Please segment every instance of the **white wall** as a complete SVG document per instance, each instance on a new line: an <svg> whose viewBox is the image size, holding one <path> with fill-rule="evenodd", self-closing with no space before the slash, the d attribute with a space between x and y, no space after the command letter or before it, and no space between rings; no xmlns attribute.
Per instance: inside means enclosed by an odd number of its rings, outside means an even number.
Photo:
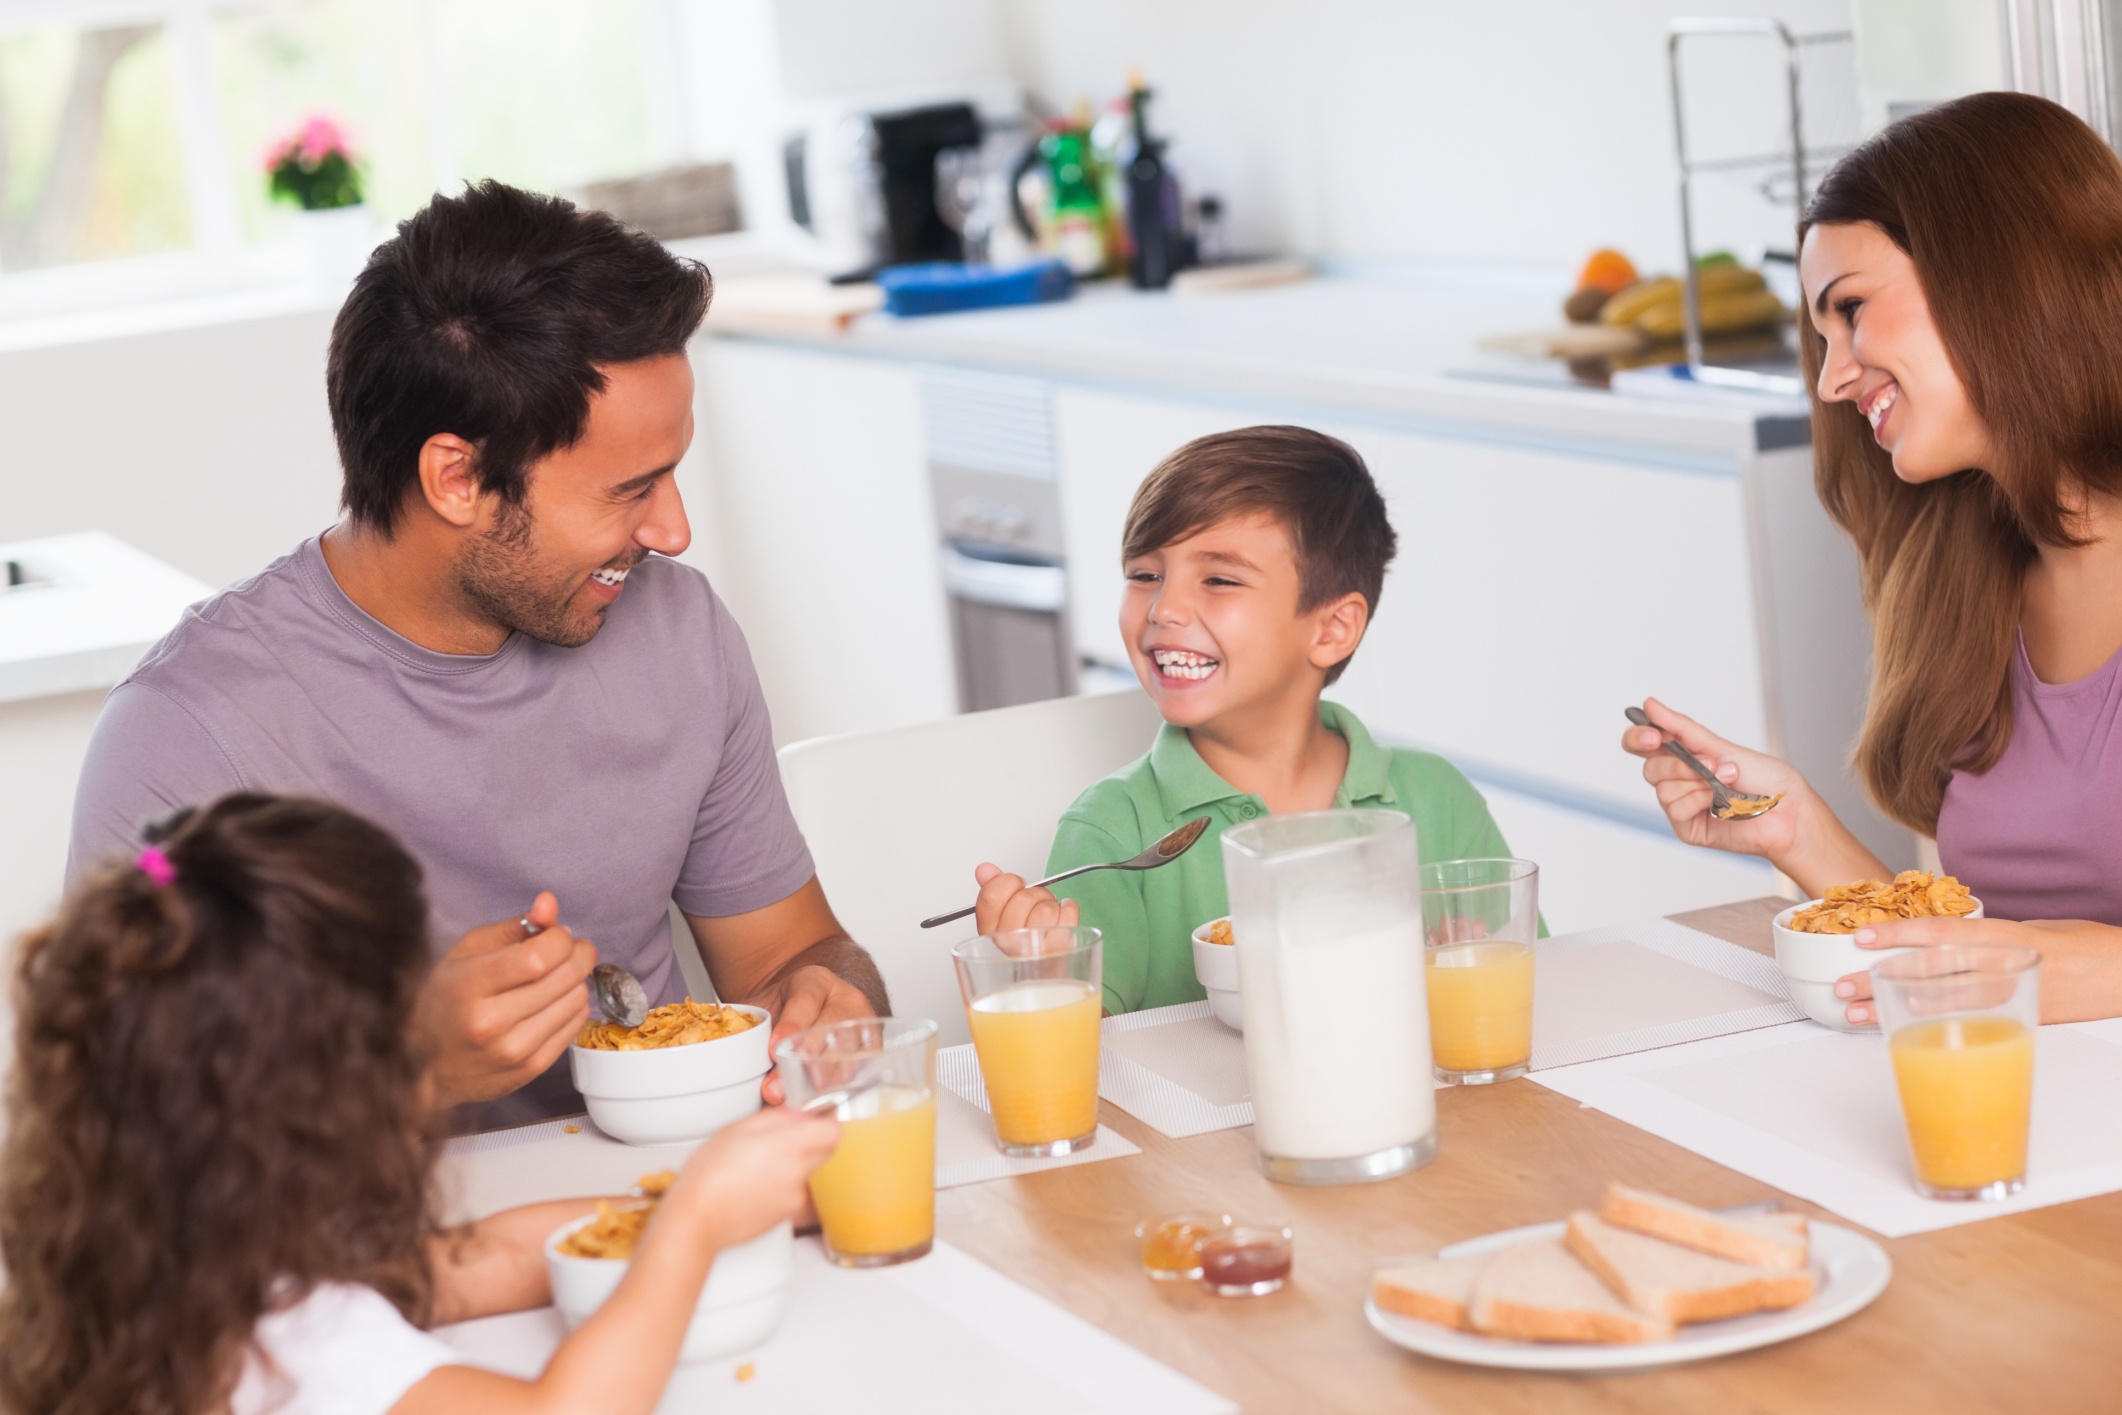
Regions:
<svg viewBox="0 0 2122 1415"><path fill-rule="evenodd" d="M0 964L4 964L15 936L49 918L60 900L75 782L102 693L85 692L0 704L0 834Z"/></svg>
<svg viewBox="0 0 2122 1415"><path fill-rule="evenodd" d="M1999 0L1850 0L1859 47L1859 77L1865 127L1871 131L1887 121L1889 105L1935 102L2008 84L2008 63L2003 8Z"/></svg>
<svg viewBox="0 0 2122 1415"><path fill-rule="evenodd" d="M325 349L333 310L322 308L0 354L0 542L92 529L105 530L216 587L246 576L335 520L340 477L324 394Z"/></svg>
<svg viewBox="0 0 2122 1415"><path fill-rule="evenodd" d="M753 224L785 225L779 142L789 111L829 98L929 90L955 82L1011 80L1054 111L1118 96L1129 68L1139 66L1158 93L1156 119L1195 188L1224 197L1237 250L1428 261L1572 266L1596 245L1619 245L1648 266L1672 265L1679 245L1665 39L1673 15L1771 15L1802 35L1852 29L1852 4L1868 5L1877 64L1908 69L1903 49L1933 50L1927 6L1974 14L1997 0L1272 0L677 0L692 71L687 99L697 151L738 155ZM1765 40L1712 40L1692 47L1689 129L1704 153L1785 150L1780 48ZM1718 179L1700 196L1701 248L1788 246L1791 211L1752 195L1749 182ZM1860 136L1855 54L1846 46L1808 51L1809 142L1846 143Z"/></svg>
<svg viewBox="0 0 2122 1415"><path fill-rule="evenodd" d="M1158 94L1158 117L1201 182L1226 197L1236 247L1424 260L1569 265L1598 245L1616 244L1645 264L1671 264L1679 247L1664 39L1672 15L1776 15L1801 33L1849 29L1850 0L1288 0L998 0L1018 77L1053 102L1115 94L1129 65L1139 65ZM1730 41L1704 58L1702 140L1757 145L1774 134L1778 55L1768 45ZM1708 230L1702 246L1788 242L1789 214L1738 202L1731 230ZM1727 121L1706 110L1728 104Z"/></svg>

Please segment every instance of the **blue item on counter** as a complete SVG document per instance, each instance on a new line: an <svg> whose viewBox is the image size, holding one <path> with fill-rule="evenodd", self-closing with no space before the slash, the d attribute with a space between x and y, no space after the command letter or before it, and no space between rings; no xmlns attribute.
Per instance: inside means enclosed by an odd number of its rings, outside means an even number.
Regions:
<svg viewBox="0 0 2122 1415"><path fill-rule="evenodd" d="M884 269L875 277L886 298L885 308L895 316L917 316L1064 300L1073 294L1074 279L1060 260L1047 260L1005 269L991 266L951 262L911 264Z"/></svg>

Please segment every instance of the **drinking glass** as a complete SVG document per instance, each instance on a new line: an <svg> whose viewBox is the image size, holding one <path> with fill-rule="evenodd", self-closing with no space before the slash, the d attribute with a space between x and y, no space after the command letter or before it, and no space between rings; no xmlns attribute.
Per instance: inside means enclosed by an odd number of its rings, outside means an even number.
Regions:
<svg viewBox="0 0 2122 1415"><path fill-rule="evenodd" d="M1013 930L966 940L951 951L1000 1149L1006 1156L1054 1157L1089 1147L1096 1137L1102 981L1102 936L1096 928L1059 926Z"/></svg>
<svg viewBox="0 0 2122 1415"><path fill-rule="evenodd" d="M1344 809L1266 817L1226 831L1221 838L1239 969L1244 1038L1260 1167L1270 1180L1300 1184L1343 1184L1391 1178L1435 1158L1437 1139L1424 978L1416 830L1410 817L1394 810Z"/></svg>
<svg viewBox="0 0 2122 1415"><path fill-rule="evenodd" d="M774 1053L790 1106L834 1112L841 1125L839 1145L808 1180L829 1259L844 1267L878 1267L907 1261L928 1254L933 1243L936 1134L934 1082L937 1024L929 1019L865 1018L817 1026L783 1038Z"/></svg>
<svg viewBox="0 0 2122 1415"><path fill-rule="evenodd" d="M2038 1013L2039 955L2032 949L2004 946L1941 946L1916 949L1885 959L1872 967L1873 989L1900 1096L1919 1193L1940 1200L1999 1200L2023 1189L2026 1168Z"/></svg>
<svg viewBox="0 0 2122 1415"><path fill-rule="evenodd" d="M1525 1075L1531 1057L1534 980L1534 947L1538 925L1538 867L1531 861L1506 858L1480 858L1427 864L1422 867L1427 987L1434 1076L1444 1084L1488 1084Z"/></svg>

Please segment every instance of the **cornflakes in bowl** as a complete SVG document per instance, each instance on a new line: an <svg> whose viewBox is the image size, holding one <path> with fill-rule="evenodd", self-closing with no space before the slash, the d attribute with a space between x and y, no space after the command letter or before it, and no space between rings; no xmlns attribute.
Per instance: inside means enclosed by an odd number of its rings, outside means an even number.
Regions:
<svg viewBox="0 0 2122 1415"><path fill-rule="evenodd" d="M1216 1018L1237 1032L1243 1030L1237 957L1231 920L1226 916L1202 924L1191 934L1197 980L1202 986Z"/></svg>
<svg viewBox="0 0 2122 1415"><path fill-rule="evenodd" d="M753 1239L718 1251L691 1317L678 1358L681 1364L720 1360L754 1349L772 1335L782 1316L794 1268L793 1228L785 1221ZM544 1248L554 1303L567 1330L578 1328L608 1300L624 1278L637 1245L675 1175L667 1171L640 1180L637 1198L600 1201L597 1213L571 1221L547 1237Z"/></svg>
<svg viewBox="0 0 2122 1415"><path fill-rule="evenodd" d="M1966 917L1978 914L1979 904L1957 877L1908 869L1896 875L1890 884L1872 880L1830 888L1824 897L1794 911L1786 926L1796 932L1849 934L1861 927L1890 920L1926 917Z"/></svg>
<svg viewBox="0 0 2122 1415"><path fill-rule="evenodd" d="M1871 1031L1873 1026L1854 1026L1847 1021L1847 1001L1834 997L1834 983L1843 976L1868 971L1873 965L1903 950L1859 948L1852 936L1857 929L1894 920L1922 918L1981 918L1981 904L1956 877L1913 870L1898 873L1891 882L1867 881L1831 888L1823 898L1784 910L1774 918L1775 958L1792 998L1811 1018L1842 1031Z"/></svg>
<svg viewBox="0 0 2122 1415"><path fill-rule="evenodd" d="M585 1025L569 1052L572 1075L592 1120L609 1136L629 1144L665 1144L700 1139L760 1108L759 1081L769 1069L770 1015L763 1009L742 1004L701 1004L688 1000L654 1009L639 1028L629 1029L598 1021Z"/></svg>
<svg viewBox="0 0 2122 1415"><path fill-rule="evenodd" d="M689 997L682 1002L667 1004L649 1011L640 1026L628 1028L614 1022L594 1019L584 1025L573 1044L589 1050L643 1050L713 1041L758 1026L758 1018L740 1008L711 1003L697 1003Z"/></svg>

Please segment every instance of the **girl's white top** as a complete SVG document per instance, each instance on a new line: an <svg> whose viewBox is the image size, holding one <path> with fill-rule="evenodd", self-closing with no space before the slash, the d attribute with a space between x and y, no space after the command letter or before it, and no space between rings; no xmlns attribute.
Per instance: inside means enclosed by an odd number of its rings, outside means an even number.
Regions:
<svg viewBox="0 0 2122 1415"><path fill-rule="evenodd" d="M361 1284L322 1284L301 1302L261 1318L255 1329L257 1344L270 1358L271 1370L260 1360L256 1348L249 1355L231 1402L232 1415L384 1415L419 1381L438 1367L466 1363L457 1350L411 1324L377 1291Z"/></svg>

